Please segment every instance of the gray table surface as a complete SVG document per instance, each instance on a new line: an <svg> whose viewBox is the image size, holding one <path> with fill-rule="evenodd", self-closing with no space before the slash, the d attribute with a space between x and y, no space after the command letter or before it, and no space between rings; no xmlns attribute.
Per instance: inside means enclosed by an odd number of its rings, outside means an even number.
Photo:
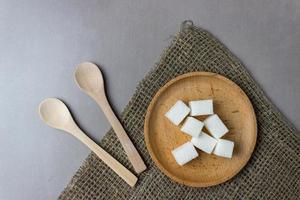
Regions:
<svg viewBox="0 0 300 200"><path fill-rule="evenodd" d="M106 119L95 103L78 89L73 80L74 66L83 61L93 61L100 65L105 75L108 94L117 114L121 112L133 93L136 86L153 64L158 60L163 48L169 44L171 36L178 31L180 23L186 19L192 19L194 23L212 32L241 59L253 76L276 105L299 130L300 126L300 78L300 0L275 0L271 1L249 0L212 1L208 0L182 1L178 0L156 1L78 0L55 0L49 1L29 0L25 1L7 0L0 0L0 135L0 200L23 199L56 199L90 151L85 146L69 135L50 128L40 121L37 111L37 107L40 101L47 97L59 97L68 104L81 127L97 142L110 127Z"/></svg>

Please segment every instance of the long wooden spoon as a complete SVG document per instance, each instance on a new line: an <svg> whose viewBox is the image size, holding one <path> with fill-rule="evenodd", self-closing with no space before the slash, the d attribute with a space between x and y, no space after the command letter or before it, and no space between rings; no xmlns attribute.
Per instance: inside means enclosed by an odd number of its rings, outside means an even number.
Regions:
<svg viewBox="0 0 300 200"><path fill-rule="evenodd" d="M91 98L95 100L102 110L110 123L121 143L126 153L136 172L140 173L146 169L146 166L143 161L141 157L133 144L122 126L120 122L114 113L107 99L105 92L104 83L101 71L95 64L88 62L84 62L79 65L76 70L74 75L75 77L75 81L81 90L88 94Z"/></svg>
<svg viewBox="0 0 300 200"><path fill-rule="evenodd" d="M87 146L106 164L114 171L125 181L132 187L137 183L137 177L133 174L120 163L88 137L77 125L74 121L68 109L64 103L58 99L54 98L48 98L40 103L39 108L39 112L40 116L45 123L50 126L54 128L62 130L67 132L74 136L82 142Z"/></svg>

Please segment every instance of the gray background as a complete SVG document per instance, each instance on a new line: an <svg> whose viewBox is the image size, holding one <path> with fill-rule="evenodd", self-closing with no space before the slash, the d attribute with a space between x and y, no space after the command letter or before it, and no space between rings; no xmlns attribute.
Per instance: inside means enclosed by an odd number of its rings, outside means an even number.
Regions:
<svg viewBox="0 0 300 200"><path fill-rule="evenodd" d="M100 65L105 75L108 94L117 114L121 112L133 93L136 86L153 64L158 60L163 48L169 44L171 36L179 30L180 23L186 19L192 19L194 23L212 32L239 57L270 98L296 127L300 129L300 78L300 0L231 0L183 1L177 0L157 1L75 0L54 0L50 1L30 0L22 1L0 0L0 135L0 200L21 199L56 199L89 152L85 146L69 135L50 128L40 121L37 111L38 103L46 97L59 97L68 104L81 127L97 142L110 127L104 116L93 101L79 90L73 80L73 71L75 66L82 61L93 61Z"/></svg>

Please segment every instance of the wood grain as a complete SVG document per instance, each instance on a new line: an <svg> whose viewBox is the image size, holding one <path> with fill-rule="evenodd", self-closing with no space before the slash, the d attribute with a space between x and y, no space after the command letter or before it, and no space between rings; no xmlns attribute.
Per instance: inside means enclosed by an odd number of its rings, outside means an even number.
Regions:
<svg viewBox="0 0 300 200"><path fill-rule="evenodd" d="M237 174L246 164L250 158L256 144L257 130L256 119L253 107L250 101L244 92L232 81L220 75L207 72L191 72L177 77L169 82L160 89L154 97L149 105L145 119L144 130L146 145L152 159L162 172L176 182L190 186L197 187L204 187L216 185L225 182ZM232 159L229 159L207 154L199 150L199 157L195 159L183 166L179 166L176 162L171 153L172 150L191 139L191 137L184 134L180 131L180 126L173 125L164 115L169 109L179 98L186 103L191 100L208 99L213 99L214 103L214 112L218 114L230 131L222 138L234 141L235 145ZM198 120L204 120L206 116L199 116ZM205 129L203 130L208 133Z"/></svg>

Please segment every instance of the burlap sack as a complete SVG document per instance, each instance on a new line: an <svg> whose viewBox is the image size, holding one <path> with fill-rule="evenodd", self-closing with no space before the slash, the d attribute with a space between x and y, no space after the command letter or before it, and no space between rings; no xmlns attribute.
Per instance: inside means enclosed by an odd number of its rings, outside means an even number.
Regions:
<svg viewBox="0 0 300 200"><path fill-rule="evenodd" d="M123 112L121 119L125 129L147 164L148 170L139 175L139 181L134 189L129 186L92 153L89 156L60 196L59 199L80 199L84 200L93 199L140 199L144 200L165 199L246 199L300 199L300 144L299 135L297 131L274 106L251 77L242 64L230 51L213 36L205 30L196 27L188 23L183 24L183 29L175 36L170 45L163 53L159 61L140 83L137 88L135 93ZM227 77L239 85L249 97L254 107L258 123L258 138L256 147L251 159L244 169L231 180L217 186L206 188L193 188L175 183L159 171L152 161L146 149L143 134L144 117L148 105L155 94L165 83L179 75L193 71L208 71L218 73ZM99 144L118 160L132 171L133 169L128 161L114 132L110 130Z"/></svg>

